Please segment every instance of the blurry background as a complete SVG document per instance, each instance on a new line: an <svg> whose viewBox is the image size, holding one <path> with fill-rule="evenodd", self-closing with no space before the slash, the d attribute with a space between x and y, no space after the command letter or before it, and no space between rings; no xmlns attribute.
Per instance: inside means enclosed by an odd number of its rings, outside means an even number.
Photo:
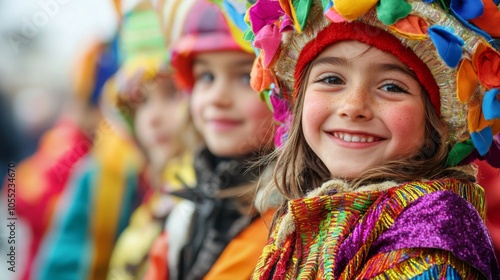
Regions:
<svg viewBox="0 0 500 280"><path fill-rule="evenodd" d="M78 58L93 42L111 39L117 27L117 17L113 0L0 0L0 178L3 183L9 161L17 163L31 154L36 150L39 138L57 119L66 103L71 95ZM23 268L22 256L26 254L27 238L23 223L18 221L16 230L17 248L17 268ZM7 243L5 239L6 230L3 217L0 232L0 252L2 253L0 265L0 280L16 279L16 274L8 273L3 248ZM124 11L133 6L136 0L121 0ZM3 211L8 207L0 202Z"/></svg>
<svg viewBox="0 0 500 280"><path fill-rule="evenodd" d="M0 0L0 178L3 183L9 162L17 163L31 154L36 150L39 138L57 119L72 93L77 60L90 45L97 41L106 41L112 39L117 27L117 17L114 0ZM2 255L0 265L0 279L12 279L16 274L8 273L5 260L6 229L0 228L0 251ZM16 267L23 267L23 257L26 253L25 243L19 242L16 248L18 257ZM26 237L22 222L18 221L16 231L16 240L23 241ZM123 10L126 11L135 4L138 0L122 0ZM2 202L0 206L4 211L7 207ZM6 220L2 217L2 225Z"/></svg>
<svg viewBox="0 0 500 280"><path fill-rule="evenodd" d="M114 0L0 0L0 169L0 180L4 178L8 162L12 161L16 162L32 153L35 149L40 135L53 124L70 94L77 58L93 41L112 38L117 26ZM122 6L125 11L138 0L122 0Z"/></svg>

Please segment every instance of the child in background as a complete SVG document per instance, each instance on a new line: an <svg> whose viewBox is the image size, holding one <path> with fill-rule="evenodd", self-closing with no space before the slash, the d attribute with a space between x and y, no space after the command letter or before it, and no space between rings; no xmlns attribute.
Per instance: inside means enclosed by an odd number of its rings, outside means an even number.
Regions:
<svg viewBox="0 0 500 280"><path fill-rule="evenodd" d="M29 252L21 256L26 258L26 262L20 270L21 279L29 279L33 266L33 261L39 250L40 245L52 220L54 212L54 207L65 188L71 173L79 160L85 156L92 147L94 131L101 119L98 103L104 83L118 68L116 59L111 43L93 42L79 58L75 73L74 89L67 106L56 124L41 137L38 149L34 154L20 163L18 170L20 175L17 181L18 192L16 198L16 213L22 221L28 225L31 239L25 242L29 243Z"/></svg>
<svg viewBox="0 0 500 280"><path fill-rule="evenodd" d="M247 11L252 30L246 34L261 51L252 84L262 90L274 82L274 100L291 103L293 120L285 143L278 151L274 182L269 188L279 190L285 198L275 216L271 235L253 275L253 279L500 279L490 237L485 226L484 190L475 182L475 168L460 162L476 148L481 155L493 153L492 136L500 131L498 96L500 85L498 70L500 55L489 42L493 41L491 36L499 36L497 27L499 12L493 1L483 0L484 10L477 7L442 6L445 2L413 1L313 1L295 2L259 0Z"/></svg>
<svg viewBox="0 0 500 280"><path fill-rule="evenodd" d="M37 259L37 270L32 273L33 279L105 279L113 250L118 237L130 222L131 214L140 204L158 199L149 192L154 186L158 192L159 181L155 177L163 176L159 171L169 157L177 156L180 149L179 142L185 142L176 138L184 117L188 115L186 101L182 101L175 92L171 92L172 83L164 83L157 75L165 58L165 47L162 34L158 30L158 20L154 11L150 10L149 14L137 13L132 12L124 18L120 32L120 56L122 63L121 70L106 83L103 90L103 97L100 101L100 107L106 120L97 130L96 143L90 153L72 175L67 191L58 207L58 214L51 228L51 232L44 243L44 251L40 253ZM117 94L119 92L132 91L136 94L137 108L116 107ZM164 110L178 117L180 123L172 127L164 125ZM155 89L159 91L154 95L153 104L143 97L142 92ZM149 6L149 1L143 1L133 8L141 11ZM150 234L161 231L162 225L144 230ZM135 215L139 221L147 223L149 218L142 215ZM139 116L137 123L140 129L134 129L134 117ZM169 90L163 94L159 94L163 89ZM149 119L150 123L144 123L143 119ZM179 106L169 106L179 102ZM151 155L160 155L153 159Z"/></svg>
<svg viewBox="0 0 500 280"><path fill-rule="evenodd" d="M166 218L175 203L173 199L168 197L166 193L179 189L186 182L192 184L194 180L194 173L192 169L192 157L185 147L194 148L194 134L189 132L188 105L186 96L182 96L176 88L170 75L163 69L152 77L141 77L138 82L139 90L125 90L125 95L120 96L121 106L127 108L125 112L132 113L137 140L148 158L148 180L152 188L147 193L143 202L132 215L129 225L120 236L114 250L107 279L142 279L146 265L147 255L153 241L161 232ZM142 64L147 74L152 74L152 68L146 67Z"/></svg>
<svg viewBox="0 0 500 280"><path fill-rule="evenodd" d="M110 264L108 279L112 280L125 279L142 279L147 265L147 257L153 241L157 238L162 231L166 218L175 203L166 193L179 189L183 183L194 184L194 175L191 151L196 148L197 138L193 130L189 115L187 95L182 95L173 82L171 70L166 64L166 49L160 27L159 19L155 10L146 5L136 10L128 17L126 30L130 30L128 36L141 36L146 25L149 34L157 33L158 44L156 48L140 53L126 63L115 76L111 82L117 91L118 108L130 122L138 142L147 158L148 164L147 170L148 174L147 178L152 188L148 191L142 204L135 210L130 219L130 223L120 236L114 249Z"/></svg>
<svg viewBox="0 0 500 280"><path fill-rule="evenodd" d="M215 5L204 0L197 0L188 8L185 22L178 23L182 28L180 39L173 41L170 50L177 84L191 94L191 113L195 127L207 145L195 155L196 185L192 188L187 188L173 194L186 199L177 205L168 218L165 232L153 247L152 261L146 279L248 279L267 239L268 229L263 218L272 215L272 210L259 214L252 202L258 179L263 176L264 167L251 165L259 156L270 152L273 148L274 123L271 112L249 85L250 72L255 56L243 50L230 33L222 12ZM169 12L173 2L165 1L163 10ZM173 34L178 30L171 30L169 34Z"/></svg>
<svg viewBox="0 0 500 280"><path fill-rule="evenodd" d="M144 177L145 159L117 112L112 113L112 109L103 109L104 120L100 122L96 132L94 144L89 154L85 156L71 173L65 190L55 208L54 218L42 243L41 248L36 258L36 263L31 275L31 279L45 279L49 280L64 279L105 279L112 250L119 235L125 228L132 212L141 202L145 192L149 188ZM106 83L100 108L111 107L111 101L106 101Z"/></svg>

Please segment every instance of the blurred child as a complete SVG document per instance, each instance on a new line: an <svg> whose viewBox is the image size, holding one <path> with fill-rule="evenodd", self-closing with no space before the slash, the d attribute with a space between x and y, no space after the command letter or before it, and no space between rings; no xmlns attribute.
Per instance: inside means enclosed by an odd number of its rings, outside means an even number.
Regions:
<svg viewBox="0 0 500 280"><path fill-rule="evenodd" d="M147 177L152 189L147 193L143 202L131 217L130 224L121 235L114 250L109 274L108 279L139 279L143 275L148 252L154 239L161 233L165 219L175 203L166 193L178 189L184 182L193 183L194 173L192 169L192 159L186 147L194 148L184 136L189 136L187 99L176 88L169 74L160 70L151 80L143 76L139 84L139 92L133 93L134 90L127 92L134 97L126 101L120 101L127 103L126 107L131 109L134 125L136 136L148 159Z"/></svg>
<svg viewBox="0 0 500 280"><path fill-rule="evenodd" d="M78 66L75 70L76 75L74 92L67 107L54 127L43 134L37 152L21 162L17 169L20 175L17 181L18 192L16 198L16 212L19 218L26 222L30 230L29 251L26 256L26 261L22 271L22 279L28 279L33 266L33 261L39 249L40 244L52 220L55 206L67 183L70 174L78 161L88 153L92 146L94 131L101 118L97 104L105 81L116 71L117 67L116 59L110 44L100 43L95 43L80 57Z"/></svg>
<svg viewBox="0 0 500 280"><path fill-rule="evenodd" d="M162 34L151 29L150 21L137 26L137 16L132 13L126 17L120 31L120 53L123 65L115 76L106 83L101 101L101 109L106 119L97 130L96 143L91 152L73 174L63 201L58 205L59 213L44 244L44 251L37 258L37 270L32 275L34 279L106 279L109 263L116 240L129 223L132 212L138 207L154 185L158 186L161 167L168 158L177 154L177 131L169 131L158 111L174 108L157 101L169 101L173 97L175 104L180 98L169 90L173 87L156 78L165 56L165 47ZM118 111L126 107L116 108L116 92L133 91L136 95L138 108L128 111ZM149 88L161 91L167 89L164 94L155 94L149 103L142 94ZM136 123L141 130L134 130L135 113L139 116ZM182 119L182 110L170 112ZM135 9L143 9L145 3L139 3ZM140 146L136 141L137 136L142 136ZM155 14L150 14L146 17L153 16L153 22ZM152 111L153 117L147 116ZM164 149L171 146L171 151ZM160 109L156 105L164 105Z"/></svg>
<svg viewBox="0 0 500 280"><path fill-rule="evenodd" d="M292 123L286 141L277 153L277 163L271 190L278 189L285 198L275 217L271 235L253 275L253 279L499 279L500 273L493 251L491 240L485 225L484 191L475 181L474 167L460 162L475 149L482 155L492 152L492 136L500 131L497 96L500 83L497 74L500 55L490 43L492 39L488 32L480 29L492 27L499 13L492 1L483 1L484 10L435 2L423 1L322 1L296 2L259 0L247 11L252 30L247 35L260 50L255 77L269 82L252 81L266 89L273 81L275 98L284 98L292 107Z"/></svg>
<svg viewBox="0 0 500 280"><path fill-rule="evenodd" d="M36 259L36 265L31 274L31 279L101 279L105 278L111 253L117 238L127 225L133 210L140 204L145 193L149 187L144 175L145 161L144 157L136 145L132 136L127 133L125 125L119 125L117 116L111 116L108 111L96 130L96 139L92 148L88 155L81 159L78 165L71 173L66 189L56 207L56 213Z"/></svg>
<svg viewBox="0 0 500 280"><path fill-rule="evenodd" d="M264 172L264 166L250 167L252 162L262 155L270 152L273 148L274 124L271 113L266 105L249 86L250 72L255 56L243 50L232 37L222 13L215 5L204 0L194 1L187 13L185 22L176 22L182 27L181 38L173 42L170 48L176 81L181 88L191 93L191 113L195 127L207 145L195 154L196 185L173 194L186 199L174 208L167 220L165 232L153 247L151 263L146 279L248 279L267 238L268 230L263 218L272 214L272 210L259 214L252 202L257 182ZM166 1L164 8L167 12L172 2Z"/></svg>
<svg viewBox="0 0 500 280"><path fill-rule="evenodd" d="M113 79L117 90L118 106L126 118L129 119L138 142L147 158L147 179L152 187L147 193L144 200L131 216L130 223L120 236L115 247L110 263L110 269L107 277L112 280L125 279L142 279L147 263L148 253L154 240L161 232L167 216L176 202L166 193L178 189L185 183L193 184L194 179L194 172L192 168L192 151L195 147L197 138L193 131L189 116L187 95L183 95L175 86L172 78L171 71L166 62L166 47L159 42L157 50L159 55L153 57L150 51L137 56L123 66ZM149 34L156 32L159 38L163 41L158 18L156 12L149 6L144 6L140 9L135 9L129 17L127 30L142 30L131 26L149 26Z"/></svg>

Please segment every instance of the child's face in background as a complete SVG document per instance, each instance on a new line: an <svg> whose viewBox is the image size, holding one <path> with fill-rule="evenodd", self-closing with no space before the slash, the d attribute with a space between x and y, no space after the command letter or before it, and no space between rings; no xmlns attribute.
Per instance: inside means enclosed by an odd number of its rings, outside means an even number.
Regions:
<svg viewBox="0 0 500 280"><path fill-rule="evenodd" d="M417 80L408 68L394 56L357 41L342 41L329 46L311 63L310 73L307 79L302 120L304 136L307 142L315 153L325 164L332 176L350 179L357 177L364 171L388 161L417 154L424 141L425 111L422 94L425 94Z"/></svg>
<svg viewBox="0 0 500 280"><path fill-rule="evenodd" d="M192 92L191 111L195 127L201 134L209 150L217 156L230 157L242 156L262 148L272 146L273 136L273 121L272 114L266 105L252 89L249 83L251 69L255 56L239 51L226 51L224 52L213 52L200 54L195 57L193 68L193 75L195 79L194 87Z"/></svg>
<svg viewBox="0 0 500 280"><path fill-rule="evenodd" d="M170 158L177 155L181 150L180 136L183 132L183 128L186 123L187 115L187 100L184 99L175 87L173 81L169 78L158 78L143 87L146 92L142 101L137 107L135 115L135 128L138 139L141 145L145 150L150 161L154 164L163 165Z"/></svg>

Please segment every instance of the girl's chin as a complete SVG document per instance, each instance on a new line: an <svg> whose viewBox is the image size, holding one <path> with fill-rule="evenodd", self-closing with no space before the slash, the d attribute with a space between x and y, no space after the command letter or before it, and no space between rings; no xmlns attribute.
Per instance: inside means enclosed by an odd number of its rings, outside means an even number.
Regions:
<svg viewBox="0 0 500 280"><path fill-rule="evenodd" d="M359 177L364 171L368 170L369 169L359 170L348 170L340 168L335 170L330 170L331 178L339 178L348 181L354 180L354 179ZM341 172L337 172L340 170L342 170Z"/></svg>

